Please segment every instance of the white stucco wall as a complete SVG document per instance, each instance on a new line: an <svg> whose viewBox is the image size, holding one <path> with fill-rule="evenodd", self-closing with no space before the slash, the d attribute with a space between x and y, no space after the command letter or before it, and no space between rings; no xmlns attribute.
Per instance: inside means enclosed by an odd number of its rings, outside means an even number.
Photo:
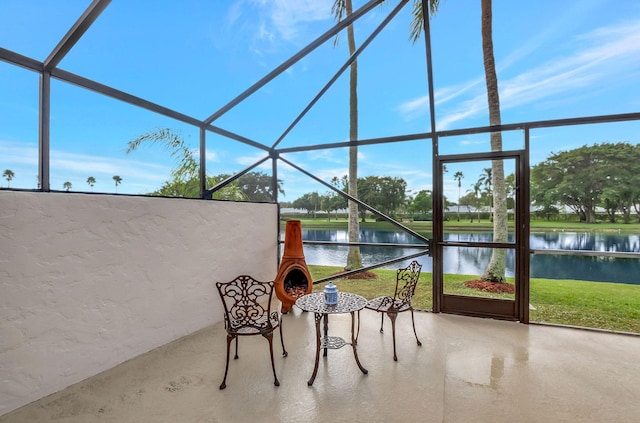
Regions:
<svg viewBox="0 0 640 423"><path fill-rule="evenodd" d="M250 274L261 280L272 280L277 271L277 209L276 205L122 196L0 191L0 415L110 368L124 361L221 320L222 310L214 282L229 280L240 274Z"/></svg>

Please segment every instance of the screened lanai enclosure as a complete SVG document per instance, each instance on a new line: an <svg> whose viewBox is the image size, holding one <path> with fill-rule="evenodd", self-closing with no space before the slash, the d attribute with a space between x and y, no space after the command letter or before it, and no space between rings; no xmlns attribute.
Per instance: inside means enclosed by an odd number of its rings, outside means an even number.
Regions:
<svg viewBox="0 0 640 423"><path fill-rule="evenodd" d="M620 2L614 11L604 3L550 2L535 8L502 0L468 2L404 1L197 2L128 2L97 0L69 2L3 2L0 6L0 150L1 190L0 303L4 321L2 361L14 363L2 379L11 380L52 342L61 350L72 350L76 343L95 346L82 351L87 367L79 372L64 358L59 365L69 369L70 378L35 370L32 379L60 379L8 390L11 399L0 405L0 414L220 320L207 305L217 301L209 284L212 270L221 281L246 272L272 281L278 269L286 220L302 220L305 255L317 290L330 281L351 289L417 259L422 265L420 309L424 311L594 329L630 335L640 333L640 110L637 95L640 71L640 11L634 2ZM169 330L164 310L175 307L182 312L194 312L198 318ZM127 327L127 318L150 322L141 331ZM123 303L136 310L121 316ZM71 320L75 329L60 331Z"/></svg>

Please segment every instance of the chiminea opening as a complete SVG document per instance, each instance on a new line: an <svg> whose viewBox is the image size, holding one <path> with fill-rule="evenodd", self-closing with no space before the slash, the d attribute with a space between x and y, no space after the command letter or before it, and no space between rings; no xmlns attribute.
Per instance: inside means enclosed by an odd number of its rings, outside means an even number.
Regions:
<svg viewBox="0 0 640 423"><path fill-rule="evenodd" d="M308 281L306 276L304 272L297 268L290 270L284 278L284 289L286 293L293 297L299 297L307 293L308 285Z"/></svg>
<svg viewBox="0 0 640 423"><path fill-rule="evenodd" d="M301 222L298 220L289 220L286 224L283 256L274 283L275 292L277 297L282 302L281 312L286 313L291 310L297 299L302 296L312 292L312 279L305 261L303 250L301 227Z"/></svg>

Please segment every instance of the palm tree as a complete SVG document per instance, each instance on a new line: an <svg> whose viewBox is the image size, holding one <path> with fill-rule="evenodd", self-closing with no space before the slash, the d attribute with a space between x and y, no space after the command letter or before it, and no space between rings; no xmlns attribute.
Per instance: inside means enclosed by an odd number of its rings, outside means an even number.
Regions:
<svg viewBox="0 0 640 423"><path fill-rule="evenodd" d="M69 192L72 187L72 183L68 181L64 182L63 186L66 191Z"/></svg>
<svg viewBox="0 0 640 423"><path fill-rule="evenodd" d="M477 200L476 204L476 208L478 213L478 223L480 223L480 202L479 198L481 193L482 182L481 181L477 181L473 186L473 191L475 196Z"/></svg>
<svg viewBox="0 0 640 423"><path fill-rule="evenodd" d="M111 178L114 180L115 184L115 191L117 194L117 188L120 183L121 185L122 179L120 176L116 175Z"/></svg>
<svg viewBox="0 0 640 423"><path fill-rule="evenodd" d="M143 144L164 144L165 148L170 151L170 157L178 159L178 165L171 170L173 180L167 183L182 189L174 189L171 196L188 197L200 197L201 191L198 171L200 167L198 162L195 157L193 152L185 142L180 133L169 128L159 128L143 134L128 142L126 153L129 154L135 151ZM214 198L232 199L238 194L233 187L226 186L214 194ZM197 179L197 183L194 186L192 182ZM221 181L215 180L216 183Z"/></svg>
<svg viewBox="0 0 640 423"><path fill-rule="evenodd" d="M481 0L481 24L483 59L489 112L490 126L501 125L500 105L498 83L495 67L492 34L492 0ZM507 220L506 195L503 160L492 160L493 192L493 226L495 242L507 242ZM483 280L495 282L505 282L506 251L502 249L493 249L491 260L482 277ZM415 41L419 38L423 28L423 17L422 2L415 0L414 5L411 38ZM501 132L493 132L491 136L491 151L502 151L502 139ZM430 0L429 5L431 15L437 11L439 0Z"/></svg>
<svg viewBox="0 0 640 423"><path fill-rule="evenodd" d="M500 105L497 75L495 65L492 36L492 0L481 0L482 28L482 44L489 113L490 126L501 125ZM506 191L505 187L504 164L502 160L492 160L493 211L493 242L507 242L508 231L507 222ZM491 260L482 276L482 280L497 282L505 282L506 249L494 248L492 252ZM501 132L491 132L491 151L502 151L502 139Z"/></svg>
<svg viewBox="0 0 640 423"><path fill-rule="evenodd" d="M199 165L192 152L186 144L179 133L167 128L160 128L141 135L134 139L128 142L128 147L125 154L133 152L144 143L156 144L155 143L165 144L166 149L171 150L171 157L178 157L180 160L179 165L172 170L172 174L175 179L186 181L198 176Z"/></svg>
<svg viewBox="0 0 640 423"><path fill-rule="evenodd" d="M410 26L410 38L413 43L417 42L424 31L424 20L423 9L421 0L414 0L412 13L413 17ZM429 10L431 17L438 11L440 0L429 0Z"/></svg>
<svg viewBox="0 0 640 423"><path fill-rule="evenodd" d="M350 66L349 120L350 124L349 137L350 141L358 141L358 109L357 86L357 60L354 60ZM358 150L357 146L350 146L349 151L348 194L357 199L357 185L358 165L357 160ZM359 242L358 204L352 201L348 201L348 232L349 242L355 243ZM332 13L338 22L352 14L352 0L335 0L334 4L332 8ZM362 267L362 263L359 246L350 246L348 252L345 270L354 270ZM347 29L348 46L350 55L354 54L356 50L354 31L353 26L349 25Z"/></svg>
<svg viewBox="0 0 640 423"><path fill-rule="evenodd" d="M350 64L350 72L349 119L350 124L349 141L358 141L358 108L357 85L357 59ZM349 147L348 194L357 199L357 182L358 168L357 163L358 149L355 145ZM348 201L348 232L349 242L358 243L359 239L358 206L354 201ZM414 0L413 7L413 21L411 25L411 38L415 41L420 37L423 27L422 0ZM335 0L332 9L332 13L338 22L352 14L352 0ZM362 263L359 246L350 246L348 252L345 270L352 270L362 267ZM356 47L353 25L348 25L347 32L349 54L354 55ZM440 0L429 0L429 6L431 14L436 13Z"/></svg>
<svg viewBox="0 0 640 423"><path fill-rule="evenodd" d="M5 169L3 173L3 177L6 179L8 184L7 187L8 189L10 186L10 182L13 178L15 175L13 171L9 169Z"/></svg>
<svg viewBox="0 0 640 423"><path fill-rule="evenodd" d="M515 197L514 199L516 192L515 179L515 175L516 174L512 173L505 177L505 184L506 198L512 200L515 207ZM507 209L509 205L510 204L507 204Z"/></svg>
<svg viewBox="0 0 640 423"><path fill-rule="evenodd" d="M96 182L96 180L93 176L89 176L87 180L88 185L91 187L92 193L93 191L93 187Z"/></svg>
<svg viewBox="0 0 640 423"><path fill-rule="evenodd" d="M460 197L461 197L460 193L461 185L461 181L464 177L463 172L459 171L458 171L453 175L454 179L458 182L459 196L458 194L457 220L459 223L460 219L460 210L459 212L460 206Z"/></svg>
<svg viewBox="0 0 640 423"><path fill-rule="evenodd" d="M493 182L492 173L492 168L484 168L477 182L484 187L483 194L487 196L487 198L491 198L493 194L493 190L492 188ZM493 208L492 201L489 202L490 214Z"/></svg>

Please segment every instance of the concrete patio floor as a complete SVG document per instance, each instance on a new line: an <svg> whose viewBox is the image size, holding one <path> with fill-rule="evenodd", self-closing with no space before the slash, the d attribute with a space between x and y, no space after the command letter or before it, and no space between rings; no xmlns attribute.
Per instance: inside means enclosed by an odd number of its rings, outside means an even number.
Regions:
<svg viewBox="0 0 640 423"><path fill-rule="evenodd" d="M224 372L225 332L222 324L217 324L124 363L110 370L0 417L2 423L35 422L273 422L639 422L640 416L640 337L421 312L416 314L416 326L423 345L418 347L412 332L409 313L398 317L398 363L392 360L392 341L389 321L385 317L385 334L379 334L379 315L372 311L363 310L358 349L360 360L370 373L364 376L357 367L350 347L329 351L328 357L321 359L314 386L307 386L314 364L315 340L313 315L295 308L284 317L284 337L289 356L283 359L278 335L274 339L276 370L282 386L274 386L266 341L261 337L245 337L240 340L239 360L231 360L226 390L218 390ZM330 316L330 335L349 337L350 315Z"/></svg>

